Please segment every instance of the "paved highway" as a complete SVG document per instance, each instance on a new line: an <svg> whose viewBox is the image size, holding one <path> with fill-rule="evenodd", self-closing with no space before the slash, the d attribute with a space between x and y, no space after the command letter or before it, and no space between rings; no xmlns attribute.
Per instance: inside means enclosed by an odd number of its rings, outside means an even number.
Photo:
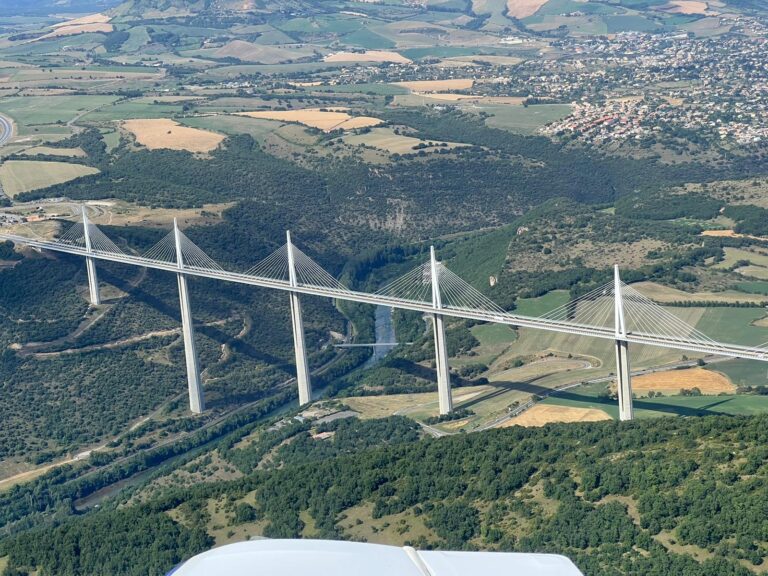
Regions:
<svg viewBox="0 0 768 576"><path fill-rule="evenodd" d="M13 122L8 118L0 114L0 146L4 146L13 135Z"/></svg>

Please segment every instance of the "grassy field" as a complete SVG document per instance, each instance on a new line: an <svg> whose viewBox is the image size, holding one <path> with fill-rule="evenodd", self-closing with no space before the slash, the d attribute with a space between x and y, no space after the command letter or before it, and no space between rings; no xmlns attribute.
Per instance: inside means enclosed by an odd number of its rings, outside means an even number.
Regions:
<svg viewBox="0 0 768 576"><path fill-rule="evenodd" d="M6 194L13 197L22 192L43 188L84 176L99 173L96 168L75 164L60 162L28 161L6 161L0 168L0 181Z"/></svg>
<svg viewBox="0 0 768 576"><path fill-rule="evenodd" d="M526 107L510 105L482 106L478 109L493 115L485 121L488 126L526 134L531 134L546 124L566 116L570 113L571 109L569 105L561 104L540 104Z"/></svg>
<svg viewBox="0 0 768 576"><path fill-rule="evenodd" d="M753 294L768 295L768 282L756 281L747 281L736 284L737 289L746 293Z"/></svg>
<svg viewBox="0 0 768 576"><path fill-rule="evenodd" d="M86 155L82 149L78 148L57 148L41 146L30 148L25 150L22 154L31 156L38 155L48 155L68 157L85 157Z"/></svg>
<svg viewBox="0 0 768 576"><path fill-rule="evenodd" d="M742 359L734 359L707 366L707 369L721 373L728 377L735 386L740 387L763 385L768 385L768 364L759 361Z"/></svg>
<svg viewBox="0 0 768 576"><path fill-rule="evenodd" d="M758 345L768 342L768 328L752 325L757 321L765 316L765 310L758 308L707 308L696 327L709 336L723 342L746 345Z"/></svg>
<svg viewBox="0 0 768 576"><path fill-rule="evenodd" d="M106 106L98 110L91 112L84 116L83 120L94 122L106 122L119 120L138 119L167 118L182 111L182 107L183 103L173 104L155 104L151 102L137 100L122 102L113 106Z"/></svg>
<svg viewBox="0 0 768 576"><path fill-rule="evenodd" d="M548 293L541 297L524 299L519 299L516 303L516 313L525 316L538 317L562 305L567 303L570 299L569 293L564 290L557 290Z"/></svg>
<svg viewBox="0 0 768 576"><path fill-rule="evenodd" d="M12 117L18 124L20 136L35 133L32 127L37 126L68 122L81 113L104 105L108 105L116 100L117 96L30 96L26 97L11 97L0 100L0 112Z"/></svg>
<svg viewBox="0 0 768 576"><path fill-rule="evenodd" d="M219 131L228 134L237 134L242 133L251 135L258 143L263 143L266 136L272 133L281 126L281 121L258 119L241 116L216 115L214 116L205 116L181 119L180 121L185 125L196 128Z"/></svg>
<svg viewBox="0 0 768 576"><path fill-rule="evenodd" d="M640 292L645 296L653 300L658 303L664 303L685 301L688 302L753 302L760 303L766 300L761 294L747 294L743 292L733 290L729 290L720 292L701 292L691 293L683 291L651 282L640 282L632 285L632 287Z"/></svg>
<svg viewBox="0 0 768 576"><path fill-rule="evenodd" d="M740 261L748 261L755 266L764 267L768 267L768 255L759 252L737 248L727 247L724 248L725 258L720 262L714 265L713 268L720 269L730 268Z"/></svg>

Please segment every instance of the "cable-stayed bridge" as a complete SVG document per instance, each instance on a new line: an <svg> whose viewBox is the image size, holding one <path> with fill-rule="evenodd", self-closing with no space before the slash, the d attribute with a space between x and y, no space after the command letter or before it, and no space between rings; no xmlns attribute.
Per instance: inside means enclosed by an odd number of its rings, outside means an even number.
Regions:
<svg viewBox="0 0 768 576"><path fill-rule="evenodd" d="M754 347L719 342L686 323L668 310L621 281L616 267L613 281L597 288L539 317L529 317L508 312L452 272L436 258L433 247L428 261L373 293L359 292L346 287L294 245L288 232L286 243L253 267L241 272L224 269L185 235L174 220L173 229L155 245L141 255L126 253L89 220L83 207L82 219L57 239L45 239L38 236L0 233L0 239L41 249L81 256L86 260L91 305L99 305L100 297L96 261L104 260L170 272L177 275L191 411L198 413L204 411L204 399L195 343L187 277L195 276L285 291L289 295L295 351L299 401L302 405L311 401L311 384L306 352L300 295L304 294L417 311L431 316L433 328L440 414L453 411L444 321L447 316L603 339L613 341L616 353L616 373L620 418L627 421L633 419L631 383L628 347L630 343L676 349L712 355L768 361L768 343Z"/></svg>

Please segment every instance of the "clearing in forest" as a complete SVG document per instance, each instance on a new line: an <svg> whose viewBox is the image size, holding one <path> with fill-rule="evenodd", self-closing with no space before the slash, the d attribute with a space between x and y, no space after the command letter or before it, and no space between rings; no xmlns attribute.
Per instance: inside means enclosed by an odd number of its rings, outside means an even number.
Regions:
<svg viewBox="0 0 768 576"><path fill-rule="evenodd" d="M220 143L224 140L225 136L212 132L183 126L170 119L135 119L122 122L123 127L133 133L138 143L150 149L163 149L186 150L192 152L208 152L218 147Z"/></svg>
<svg viewBox="0 0 768 576"><path fill-rule="evenodd" d="M98 169L91 167L72 163L48 161L30 161L8 160L0 168L0 182L6 195L13 197L24 192L44 188L69 181L80 177L99 173Z"/></svg>
<svg viewBox="0 0 768 576"><path fill-rule="evenodd" d="M508 15L518 19L522 19L531 16L537 12L549 0L507 0Z"/></svg>
<svg viewBox="0 0 768 576"><path fill-rule="evenodd" d="M453 90L461 90L473 88L474 80L470 78L466 79L427 80L423 81L412 81L396 82L395 84L409 89L414 92L439 92Z"/></svg>
<svg viewBox="0 0 768 576"><path fill-rule="evenodd" d="M593 408L581 408L553 405L537 404L518 416L511 419L503 423L500 427L523 426L530 427L543 426L550 423L560 422L564 423L579 422L595 422L599 421L610 420L611 418L607 413L601 410Z"/></svg>
<svg viewBox="0 0 768 576"><path fill-rule="evenodd" d="M432 152L469 145L454 142L430 141L395 133L391 128L375 128L364 134L355 134L344 137L344 142L351 146L363 145L381 149L393 154L401 154L416 153L421 150L425 152Z"/></svg>
<svg viewBox="0 0 768 576"><path fill-rule="evenodd" d="M383 121L377 118L362 116L353 117L342 109L324 110L317 108L282 111L260 111L237 113L252 118L292 122L296 122L328 132L338 129L347 130L357 128L370 127L380 125Z"/></svg>
<svg viewBox="0 0 768 576"><path fill-rule="evenodd" d="M716 395L720 393L735 393L736 387L721 373L701 368L682 369L637 376L632 379L632 387L634 392L640 394L652 391L667 394L679 394L682 389L698 388L703 395Z"/></svg>
<svg viewBox="0 0 768 576"><path fill-rule="evenodd" d="M390 51L380 51L372 50L361 52L338 52L327 55L324 59L325 62L389 62L406 64L412 61L396 52Z"/></svg>

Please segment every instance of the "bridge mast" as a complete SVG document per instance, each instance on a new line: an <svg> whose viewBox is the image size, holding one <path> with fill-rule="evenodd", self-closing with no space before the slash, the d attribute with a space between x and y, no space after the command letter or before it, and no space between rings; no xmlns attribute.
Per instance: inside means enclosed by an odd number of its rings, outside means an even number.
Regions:
<svg viewBox="0 0 768 576"><path fill-rule="evenodd" d="M614 266L615 322L615 335L617 388L619 407L619 416L621 421L633 420L633 405L629 358L627 336L625 321L620 277L618 265Z"/></svg>
<svg viewBox="0 0 768 576"><path fill-rule="evenodd" d="M90 256L86 256L86 264L89 287L90 304L96 306L100 304L100 295L97 272L94 259ZM85 246L87 252L92 253L92 247L89 228L89 222L86 213L86 208L82 205L82 221Z"/></svg>
<svg viewBox="0 0 768 576"><path fill-rule="evenodd" d="M433 328L435 343L436 367L438 387L439 405L439 411L441 415L448 414L453 411L447 348L443 315L436 312L432 314L433 322ZM438 263L436 259L433 245L430 250L431 277L433 308L437 311L442 309L441 295L439 286Z"/></svg>
<svg viewBox="0 0 768 576"><path fill-rule="evenodd" d="M307 357L301 303L297 292L291 291L289 295L293 337L294 341L296 370L299 398L299 405L302 406L309 403L312 395L310 374ZM290 231L286 231L289 278L290 287L297 287L298 283L295 266L294 249L291 239Z"/></svg>
<svg viewBox="0 0 768 576"><path fill-rule="evenodd" d="M186 276L180 271L177 275L179 294L183 336L184 342L186 366L189 394L190 408L191 412L200 414L204 411L204 400L201 377L195 343L193 323L187 281ZM174 235L177 265L179 270L183 270L184 266L180 232L178 226L176 218L174 218Z"/></svg>

